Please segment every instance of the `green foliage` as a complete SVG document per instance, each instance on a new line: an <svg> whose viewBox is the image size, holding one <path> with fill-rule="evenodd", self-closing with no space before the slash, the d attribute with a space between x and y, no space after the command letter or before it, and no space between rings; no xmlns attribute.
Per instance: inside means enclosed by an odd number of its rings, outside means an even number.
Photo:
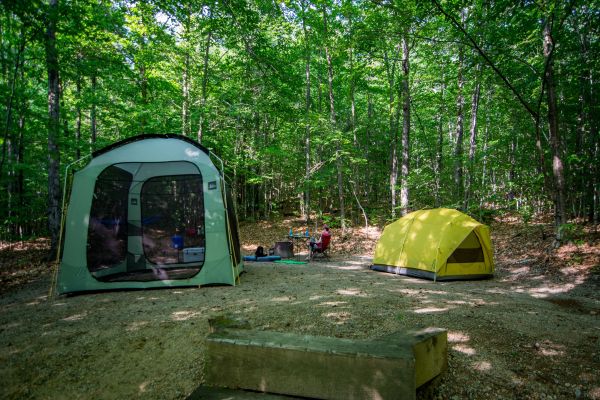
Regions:
<svg viewBox="0 0 600 400"><path fill-rule="evenodd" d="M256 219L299 212L302 197L308 192L311 210L322 210L329 225L340 226L340 185L348 219L360 220L355 194L373 224L381 225L391 220L392 146L397 143L397 160L401 162L403 117L401 36L409 37L410 153L407 181L410 209L445 206L463 209L487 224L505 209L517 209L524 223L530 223L534 212L551 210L552 156L547 130L547 104L541 92L545 64L541 43L542 24L549 12L533 1L515 7L513 3L441 2L446 13L459 19L465 9L464 33L430 3L409 1L391 3L339 1L307 2L292 0L281 3L263 1L165 1L61 0L56 44L59 51L61 88L61 161L63 165L115 141L141 133L184 133L196 139L202 131L202 143L222 158L236 196L240 218ZM44 41L45 3L9 0L0 4L0 74L2 170L0 176L0 215L5 235L45 232L47 181L47 78ZM600 43L595 23L599 1L554 4L556 49L554 55L557 90L561 97L560 120L569 208L577 216L596 213L592 189L598 185L599 113L593 96L600 88L592 73L600 69ZM456 155L457 99L460 91L464 97L464 153ZM481 87L472 159L470 151L471 99L478 82ZM464 67L460 72L457 57L461 43L468 43L465 33L476 40L496 70L475 51L464 46ZM535 119L525 110L515 91L540 114L541 153L537 146ZM468 197L456 197L455 162L462 162L462 184L468 183ZM324 49L330 52L335 124L330 115L329 68ZM495 71L500 71L515 90L510 90ZM465 84L459 91L458 72L463 74ZM342 175L338 183L338 165Z"/></svg>
<svg viewBox="0 0 600 400"><path fill-rule="evenodd" d="M521 216L522 220L525 225L528 225L532 218L534 213L533 212L533 207L529 204L525 204L520 208L519 212Z"/></svg>
<svg viewBox="0 0 600 400"><path fill-rule="evenodd" d="M583 228L579 225L574 223L566 223L568 224L563 224L559 226L559 234L565 242L572 242L581 244L581 242L584 236Z"/></svg>

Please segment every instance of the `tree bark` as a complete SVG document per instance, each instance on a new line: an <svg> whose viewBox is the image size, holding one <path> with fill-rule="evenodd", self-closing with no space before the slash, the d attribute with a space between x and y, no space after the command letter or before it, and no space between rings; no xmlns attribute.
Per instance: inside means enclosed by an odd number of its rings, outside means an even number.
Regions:
<svg viewBox="0 0 600 400"><path fill-rule="evenodd" d="M560 245L563 238L562 227L567 221L565 198L565 187L564 168L562 158L562 146L560 134L558 127L558 118L557 101L554 80L552 55L555 45L554 39L552 35L552 26L553 18L552 16L545 21L543 31L543 54L548 66L544 77L546 84L546 90L547 98L549 134L552 153L552 166L554 185L555 227L555 235L556 245Z"/></svg>
<svg viewBox="0 0 600 400"><path fill-rule="evenodd" d="M396 50L396 54L391 56L391 61L386 49L383 54L384 58L384 62L388 83L388 88L389 96L388 103L390 147L390 177L391 213L392 218L395 218L396 208L396 192L398 172L397 153L397 133L396 120L394 110L395 94L395 79L396 57L398 50Z"/></svg>
<svg viewBox="0 0 600 400"><path fill-rule="evenodd" d="M343 185L343 180L341 146L341 140L336 137L336 161L337 177L338 193L340 212L340 223L343 235L345 232L346 227L345 218L345 211ZM325 52L327 64L328 78L328 85L330 105L330 121L332 129L337 130L337 122L335 110L335 105L333 87L333 70L329 45L325 44ZM324 5L322 9L323 17L325 40L328 40L327 13Z"/></svg>
<svg viewBox="0 0 600 400"><path fill-rule="evenodd" d="M464 125L464 96L463 92L464 84L464 46L460 43L458 50L458 82L457 107L457 118L455 138L454 165L454 186L455 200L458 204L463 198L464 183L463 180L463 147ZM461 11L461 21L464 26L466 15L464 7Z"/></svg>
<svg viewBox="0 0 600 400"><path fill-rule="evenodd" d="M373 106L373 101L371 93L367 87L367 123L365 135L365 158L368 165L370 162L370 146L371 138L372 122L374 113ZM368 201L370 197L369 194L371 185L370 180L370 169L365 167L365 180L364 191L363 195Z"/></svg>
<svg viewBox="0 0 600 400"><path fill-rule="evenodd" d="M305 218L308 225L310 222L310 179L311 161L310 157L311 149L311 130L310 115L311 93L311 78L310 64L311 60L310 47L310 42L306 26L306 11L305 2L302 2L302 26L305 43L305 78L306 82L305 93L305 136L304 140L305 164L305 176L304 199L304 204Z"/></svg>
<svg viewBox="0 0 600 400"><path fill-rule="evenodd" d="M402 145L401 183L400 205L402 215L407 215L409 204L409 190L408 183L410 160L410 104L409 73L409 51L407 33L405 33L402 38L402 44L403 56L402 63L403 77L402 81L403 103L403 122Z"/></svg>
<svg viewBox="0 0 600 400"><path fill-rule="evenodd" d="M190 110L190 88L191 84L190 67L190 45L189 41L190 33L190 26L191 14L189 2L185 8L186 12L185 19L183 22L182 46L183 50L183 60L182 83L182 103L181 110L182 126L181 134L187 137L191 137Z"/></svg>
<svg viewBox="0 0 600 400"><path fill-rule="evenodd" d="M97 138L97 99L96 93L97 87L97 78L95 73L93 73L91 79L91 84L92 100L90 114L90 148L91 152L95 151L96 144Z"/></svg>
<svg viewBox="0 0 600 400"><path fill-rule="evenodd" d="M184 67L182 79L182 135L188 137L191 135L190 118L189 112L190 104L190 98L189 94L190 90L190 56L188 51L184 55Z"/></svg>
<svg viewBox="0 0 600 400"><path fill-rule="evenodd" d="M76 147L76 158L77 160L81 158L81 132L82 120L81 97L81 73L79 69L77 69L76 88L76 125L75 129ZM79 67L80 59L78 55L78 65Z"/></svg>
<svg viewBox="0 0 600 400"><path fill-rule="evenodd" d="M2 158L0 161L0 176L1 176L7 154L7 145L10 141L10 136L12 121L12 116L14 100L16 95L16 86L20 67L22 70L22 63L21 59L25 46L25 38L24 29L22 29L20 35L20 43L15 58L13 74L10 85L10 94L8 98L6 109L5 129L3 135L2 154Z"/></svg>
<svg viewBox="0 0 600 400"><path fill-rule="evenodd" d="M434 173L435 177L434 190L434 201L435 207L440 207L441 203L441 177L443 166L443 145L444 141L443 122L443 115L445 115L445 101L444 97L445 89L445 70L442 64L442 75L440 85L440 98L438 116L436 155L434 163Z"/></svg>
<svg viewBox="0 0 600 400"><path fill-rule="evenodd" d="M212 9L209 9L208 20L209 18L209 28L206 39L204 51L203 64L202 91L201 95L200 116L198 129L197 136L197 140L200 144L203 138L206 133L206 126L205 128L207 111L206 109L207 95L209 64L210 47L212 39L212 25L210 22L212 18Z"/></svg>
<svg viewBox="0 0 600 400"><path fill-rule="evenodd" d="M481 64L478 64L476 68L476 81L471 103L470 135L469 142L469 151L466 183L465 188L463 209L468 210L470 200L472 193L472 187L474 172L474 163L476 148L478 114L480 95L480 80Z"/></svg>
<svg viewBox="0 0 600 400"><path fill-rule="evenodd" d="M59 69L58 56L56 46L56 27L58 16L58 0L48 0L48 11L45 17L45 45L46 65L48 81L48 193L47 215L48 213L48 228L51 236L50 251L49 257L54 258L58 250L58 245L61 215L60 205L60 190L59 173L60 155L58 143L59 135L59 117L60 113L59 102Z"/></svg>

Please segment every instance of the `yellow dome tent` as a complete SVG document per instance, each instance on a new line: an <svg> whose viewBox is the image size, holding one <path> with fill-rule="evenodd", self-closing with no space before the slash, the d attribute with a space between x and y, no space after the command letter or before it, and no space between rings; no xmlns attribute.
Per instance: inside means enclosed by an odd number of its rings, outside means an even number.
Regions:
<svg viewBox="0 0 600 400"><path fill-rule="evenodd" d="M415 211L386 226L376 246L372 269L387 272L439 280L474 279L488 278L493 275L494 267L493 256L489 228L470 217L454 209L439 208Z"/></svg>

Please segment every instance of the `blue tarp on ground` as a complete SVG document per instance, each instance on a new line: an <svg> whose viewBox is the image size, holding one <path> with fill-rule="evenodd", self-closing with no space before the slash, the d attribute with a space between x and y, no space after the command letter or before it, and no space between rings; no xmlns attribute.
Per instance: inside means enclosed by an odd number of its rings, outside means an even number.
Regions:
<svg viewBox="0 0 600 400"><path fill-rule="evenodd" d="M254 256L244 256L244 261L252 261L267 262L279 260L282 258L279 256L273 255L271 256L258 257Z"/></svg>

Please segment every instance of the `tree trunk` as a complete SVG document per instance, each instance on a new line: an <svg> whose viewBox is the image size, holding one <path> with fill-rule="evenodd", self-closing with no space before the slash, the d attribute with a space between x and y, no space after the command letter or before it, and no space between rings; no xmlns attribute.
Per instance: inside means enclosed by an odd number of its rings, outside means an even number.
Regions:
<svg viewBox="0 0 600 400"><path fill-rule="evenodd" d="M190 65L190 45L189 41L190 33L190 26L191 14L189 2L185 7L186 12L185 19L182 24L183 26L182 42L183 54L182 89L182 103L181 110L182 126L181 134L187 137L191 137L190 110L190 88L191 84Z"/></svg>
<svg viewBox="0 0 600 400"><path fill-rule="evenodd" d="M27 219L26 217L27 213L25 207L25 184L24 169L20 167L17 174L17 182L16 187L18 210L19 208L19 216L17 230L18 235L22 238L25 233L24 230L24 223ZM27 105L27 100L23 98L21 107L19 108L18 131L19 136L17 146L18 146L16 162L17 165L22 165L24 162L24 145L25 123L25 117ZM22 69L22 79L24 79L24 74Z"/></svg>
<svg viewBox="0 0 600 400"><path fill-rule="evenodd" d="M443 122L443 115L445 115L445 101L444 97L445 89L445 70L442 64L442 75L440 85L440 98L438 114L437 138L436 149L436 157L434 163L434 173L435 177L434 190L434 201L435 207L440 207L441 203L441 178L443 166L443 145L444 141Z"/></svg>
<svg viewBox="0 0 600 400"><path fill-rule="evenodd" d="M77 160L81 158L81 131L82 121L81 98L81 77L79 69L77 70L76 87L76 125L75 129L76 147L76 158ZM80 60L78 56L78 66Z"/></svg>
<svg viewBox="0 0 600 400"><path fill-rule="evenodd" d="M580 109L578 121L578 152L582 160L587 158L587 162L582 162L581 171L582 186L581 190L585 210L584 211L589 222L594 222L595 218L594 191L594 182L597 178L597 162L594 154L597 135L598 134L597 123L598 116L591 113L591 108L593 104L597 104L593 101L593 74L590 65L590 57L589 22L586 21L579 33L580 41L582 71L580 77Z"/></svg>
<svg viewBox="0 0 600 400"><path fill-rule="evenodd" d="M140 81L141 89L141 102L143 107L141 121L140 120L141 128L141 133L145 133L147 126L147 117L146 117L148 101L148 81L146 71L146 67L142 61L139 66Z"/></svg>
<svg viewBox="0 0 600 400"><path fill-rule="evenodd" d="M331 126L336 132L336 157L337 181L340 212L340 223L342 231L343 235L346 229L345 220L344 191L343 193L343 178L341 152L341 141L337 134L337 121L336 117L333 87L333 71L330 51L328 45L325 45L325 52L327 64L328 78L328 86L330 105L330 120ZM327 15L324 5L322 9L324 28L325 40L328 40Z"/></svg>
<svg viewBox="0 0 600 400"><path fill-rule="evenodd" d="M464 124L464 93L463 95L464 81L463 71L464 65L464 46L460 43L458 51L458 84L457 107L457 118L455 139L454 164L454 186L455 200L458 204L463 198L463 146ZM463 25L466 17L466 13L464 9L461 12L461 16Z"/></svg>
<svg viewBox="0 0 600 400"><path fill-rule="evenodd" d="M392 218L395 218L396 208L396 192L398 171L397 156L397 130L395 122L396 121L394 109L395 95L395 79L396 55L392 55L391 60L388 56L387 50L383 52L384 62L388 83L389 100L388 101L390 148L390 176L391 212Z"/></svg>
<svg viewBox="0 0 600 400"><path fill-rule="evenodd" d="M302 26L305 43L305 77L306 81L305 96L305 141L304 145L305 157L305 171L304 204L305 218L308 225L310 222L310 174L311 162L310 158L311 146L311 135L310 112L311 94L310 63L311 59L309 38L306 26L305 15L306 11L305 4L303 1L302 6Z"/></svg>
<svg viewBox="0 0 600 400"><path fill-rule="evenodd" d="M473 93L471 105L470 135L469 144L469 150L466 185L465 186L463 209L468 210L470 200L472 193L472 187L474 172L474 162L476 147L478 114L480 95L480 85L479 77L481 70L481 64L478 64L476 68L476 81Z"/></svg>
<svg viewBox="0 0 600 400"><path fill-rule="evenodd" d="M204 50L203 65L202 90L201 96L200 115L198 130L197 135L197 141L201 143L204 135L206 134L206 126L205 128L207 111L206 109L209 66L210 47L212 39L212 24L210 24L210 21L212 17L212 9L209 9L208 20L209 18L209 30L207 34L205 46Z"/></svg>
<svg viewBox="0 0 600 400"><path fill-rule="evenodd" d="M485 119L486 119L484 130L483 144L482 155L482 162L481 185L480 183L481 188L488 188L489 186L486 182L487 175L488 155L489 130L490 120L489 112L486 107ZM480 197L480 207L483 207L484 197L486 197L489 192L490 191L486 189L484 194ZM488 99L487 103L489 104L489 99L490 97L488 93Z"/></svg>
<svg viewBox="0 0 600 400"><path fill-rule="evenodd" d="M54 258L58 250L58 244L60 227L61 211L59 206L60 202L60 182L59 174L60 154L58 145L59 133L59 71L58 56L56 46L56 27L58 16L58 0L49 0L48 5L48 12L46 16L45 49L47 74L48 78L48 182L48 228L51 236L50 251L49 257Z"/></svg>
<svg viewBox="0 0 600 400"><path fill-rule="evenodd" d="M97 138L97 122L96 113L97 107L96 102L97 104L96 98L97 99L96 93L97 87L97 78L95 73L93 73L91 79L92 102L91 106L90 117L90 148L91 152L95 151L96 144Z"/></svg>
<svg viewBox="0 0 600 400"><path fill-rule="evenodd" d="M374 117L373 102L372 95L368 87L366 91L367 93L367 123L365 135L365 158L369 166L370 164L370 146L372 125L373 115ZM365 168L365 180L364 191L363 196L368 200L370 199L369 195L371 186L370 181L370 168Z"/></svg>
<svg viewBox="0 0 600 400"><path fill-rule="evenodd" d="M402 63L403 77L402 81L403 103L403 122L402 145L401 183L401 188L400 203L402 215L407 215L409 204L409 192L408 183L410 156L410 101L409 78L409 50L407 36L406 32L402 38L402 44L403 56Z"/></svg>
<svg viewBox="0 0 600 400"><path fill-rule="evenodd" d="M184 67L182 79L182 135L187 137L191 136L190 118L189 111L190 99L189 95L190 89L190 57L189 52L186 51L184 58Z"/></svg>
<svg viewBox="0 0 600 400"><path fill-rule="evenodd" d="M508 180L508 184L509 189L507 195L510 204L511 209L513 205L512 203L515 198L515 190L514 192L516 173L515 169L516 167L516 157L517 147L516 136L512 134L509 150L509 161Z"/></svg>
<svg viewBox="0 0 600 400"><path fill-rule="evenodd" d="M10 85L10 94L8 98L6 109L5 129L3 135L2 154L2 158L0 161L0 176L1 176L7 154L7 145L10 140L10 136L12 121L12 116L13 106L16 94L16 85L20 68L22 69L21 57L24 51L25 45L25 38L24 29L22 29L20 35L20 44L15 58L13 74Z"/></svg>
<svg viewBox="0 0 600 400"><path fill-rule="evenodd" d="M555 209L555 245L560 245L563 238L562 231L562 226L567 223L566 207L565 202L565 187L564 170L562 158L562 146L560 134L558 127L558 118L557 101L554 80L552 54L555 46L554 39L552 35L552 16L545 21L543 32L543 50L544 58L548 66L544 77L546 84L548 115L549 135L552 154L552 166L554 186L553 191L553 197Z"/></svg>

